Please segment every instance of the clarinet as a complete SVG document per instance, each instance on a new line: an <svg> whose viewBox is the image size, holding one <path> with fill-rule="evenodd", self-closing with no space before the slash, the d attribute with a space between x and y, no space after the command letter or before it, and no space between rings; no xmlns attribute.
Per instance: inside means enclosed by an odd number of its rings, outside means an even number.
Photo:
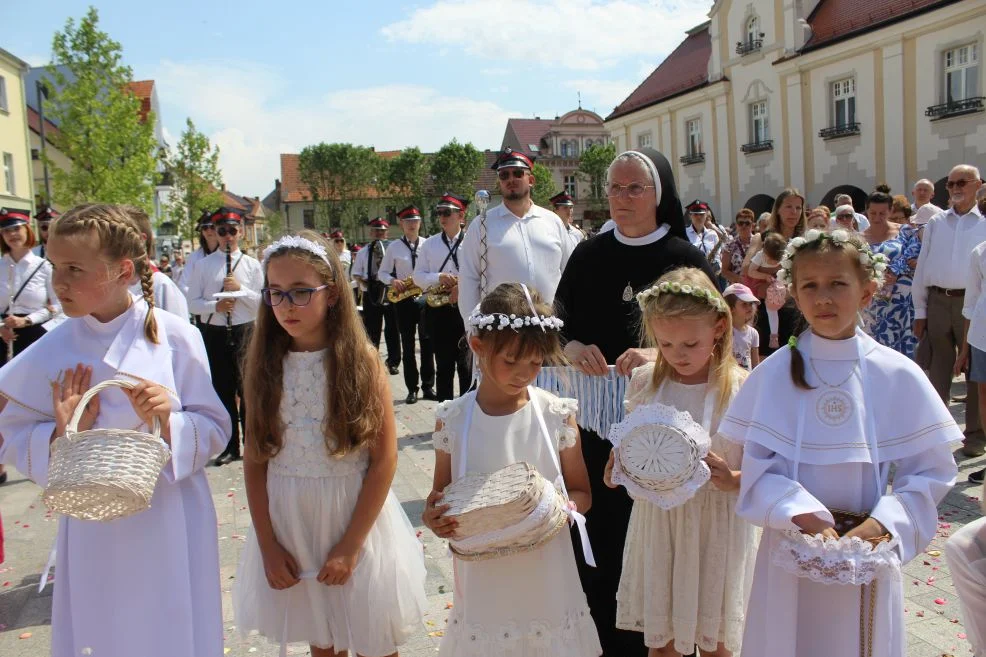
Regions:
<svg viewBox="0 0 986 657"><path fill-rule="evenodd" d="M6 316L13 316L13 310L12 306L14 298L15 264L12 262L8 269L8 304ZM10 362L14 356L14 339L15 335L11 329L12 336L10 341L6 343L6 362Z"/></svg>
<svg viewBox="0 0 986 657"><path fill-rule="evenodd" d="M226 312L226 329L227 345L232 347L234 343L233 338L232 310ZM226 278L230 277L232 273L231 250L231 245L227 244L225 249L226 269Z"/></svg>

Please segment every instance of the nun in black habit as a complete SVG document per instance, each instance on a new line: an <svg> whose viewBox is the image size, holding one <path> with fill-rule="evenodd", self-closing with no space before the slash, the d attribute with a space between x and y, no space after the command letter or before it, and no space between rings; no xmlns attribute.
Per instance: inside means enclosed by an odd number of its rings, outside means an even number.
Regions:
<svg viewBox="0 0 986 657"><path fill-rule="evenodd" d="M621 153L609 167L606 186L610 209L616 228L578 244L564 271L555 296L556 313L564 319L565 352L572 365L587 376L607 375L609 365L615 365L618 373L628 376L634 368L656 359L653 351L640 348L640 314L635 296L667 272L680 267L694 267L705 271L714 282L714 274L705 256L685 239L685 221L669 161L654 149L646 148ZM580 552L576 551L580 576L606 657L647 657L643 634L616 629L616 597L622 566L622 558L632 503L624 488L610 489L603 483L603 473L612 445L595 432L580 426L583 453L591 483L592 506L587 515L587 528L598 567L587 568ZM611 399L611 403L622 405L623 399Z"/></svg>

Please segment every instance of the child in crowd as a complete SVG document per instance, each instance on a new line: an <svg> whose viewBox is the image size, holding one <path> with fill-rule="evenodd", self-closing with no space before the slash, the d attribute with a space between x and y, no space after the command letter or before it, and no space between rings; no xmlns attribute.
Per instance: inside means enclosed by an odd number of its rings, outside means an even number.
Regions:
<svg viewBox="0 0 986 657"><path fill-rule="evenodd" d="M694 268L682 268L666 274L651 287L638 295L647 343L658 350L657 362L635 369L627 393L628 412L641 404L660 403L688 412L712 437L712 448L705 460L712 471L711 479L684 503L667 510L647 499L635 498L627 535L623 571L617 596L617 628L642 632L651 657L670 657L690 653L697 644L703 656L728 657L740 652L745 604L756 546L755 528L736 515L735 508L741 477L742 447L720 439L716 434L720 418L746 376L732 355L732 328L728 306L704 273ZM606 469L606 483L612 487L611 473L615 450Z"/></svg>
<svg viewBox="0 0 986 657"><path fill-rule="evenodd" d="M812 230L790 242L782 259L782 277L811 329L754 370L736 397L718 429L723 436L745 446L737 513L764 528L748 609L743 648L744 656L787 655L810 657L859 654L864 637L880 656L903 657L906 653L902 582L899 571L862 586L828 578L817 581L778 563L791 561L791 542L802 532L806 550L830 550L841 535L879 543L887 538L885 564L901 566L922 552L937 532L937 505L953 484L957 473L950 443L961 440L963 435L920 368L905 356L874 341L857 327L858 312L869 304L888 264L882 255L873 253L861 237L840 229L830 233ZM836 517L855 519L835 529ZM893 469L893 491L887 490Z"/></svg>
<svg viewBox="0 0 986 657"><path fill-rule="evenodd" d="M309 643L313 657L333 657L351 651L363 657L395 656L397 648L421 627L427 602L424 590L425 570L422 548L391 487L397 464L396 427L387 376L368 342L356 309L354 297L335 250L315 232L307 231L281 238L265 250L263 300L246 357L247 437L244 476L253 525L238 570L233 599L237 625L242 634L254 629L283 644L302 641Z"/></svg>
<svg viewBox="0 0 986 657"><path fill-rule="evenodd" d="M733 355L740 367L750 371L760 363L759 344L759 335L753 324L759 304L759 301L748 286L739 283L728 286L723 293L723 297L729 306L732 320L732 343Z"/></svg>
<svg viewBox="0 0 986 657"><path fill-rule="evenodd" d="M768 348L775 349L779 347L779 311L784 305L788 299L787 287L774 276L769 276L769 283L766 290L765 303L767 311L770 335ZM758 277L767 276L756 271L753 267L777 267L780 263L787 242L779 232L772 232L765 238L763 249L754 255L751 260L751 276Z"/></svg>
<svg viewBox="0 0 986 657"><path fill-rule="evenodd" d="M516 282L498 285L468 319L469 341L483 375L476 391L439 405L434 439L436 459L433 489L427 500L423 521L439 538L455 537L456 519L444 515L449 507L442 504L443 490L456 478L467 472L493 472L516 462L529 462L549 481L563 482L573 512L584 513L591 504L590 488L575 420L577 400L559 398L532 385L543 364L563 362L559 333L562 324L534 291ZM563 531L537 549L486 560L466 561L455 558L454 604L439 652L439 657L477 657L481 655L537 655L541 657L597 657L602 651L578 576L570 532Z"/></svg>

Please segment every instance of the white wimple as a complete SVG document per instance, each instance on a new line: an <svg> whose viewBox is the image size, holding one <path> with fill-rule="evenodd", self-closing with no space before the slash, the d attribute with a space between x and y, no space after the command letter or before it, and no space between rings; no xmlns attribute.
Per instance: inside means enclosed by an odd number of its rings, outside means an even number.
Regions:
<svg viewBox="0 0 986 657"><path fill-rule="evenodd" d="M266 265L271 256L284 249L293 248L301 249L309 252L321 258L326 264L330 264L327 252L323 246L313 241L303 237L297 236L284 236L274 242L263 251L263 264Z"/></svg>

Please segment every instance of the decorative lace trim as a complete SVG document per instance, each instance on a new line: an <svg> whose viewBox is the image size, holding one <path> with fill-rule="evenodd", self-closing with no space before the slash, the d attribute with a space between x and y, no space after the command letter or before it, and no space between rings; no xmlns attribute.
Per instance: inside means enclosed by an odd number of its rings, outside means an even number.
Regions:
<svg viewBox="0 0 986 657"><path fill-rule="evenodd" d="M461 403L456 403L465 397L461 397L454 400L450 400L439 403L436 408L436 417L446 423L447 420L460 414L461 410Z"/></svg>
<svg viewBox="0 0 986 657"><path fill-rule="evenodd" d="M578 430L567 423L573 418L577 420L579 403L577 399L557 397L552 396L549 400L548 407L550 414L557 418L560 424L555 433L559 451L575 446L578 435Z"/></svg>
<svg viewBox="0 0 986 657"><path fill-rule="evenodd" d="M597 657L601 651L595 626L584 603L580 609L569 611L558 625L539 619L521 623L513 622L493 628L478 624L465 624L455 613L449 620L443 644L443 653L447 647L449 654L466 655L494 655L498 657L522 657L526 656L549 657L560 655L568 657Z"/></svg>
<svg viewBox="0 0 986 657"><path fill-rule="evenodd" d="M451 540L450 544L458 550L468 552L487 549L514 543L517 537L524 536L543 525L556 510L556 498L558 494L553 485L547 484L544 487L544 494L535 508L523 519L519 523L503 528L482 533L460 540Z"/></svg>
<svg viewBox="0 0 986 657"><path fill-rule="evenodd" d="M624 486L631 498L652 503L665 510L680 506L692 499L695 495L711 478L711 470L703 460L698 466L692 478L681 485L671 490L658 492L641 487L628 477L621 467L619 458L615 458L611 478L613 483Z"/></svg>
<svg viewBox="0 0 986 657"><path fill-rule="evenodd" d="M714 652L720 642L726 650L735 655L740 654L745 623L744 617L700 618L698 622L678 618L664 617L657 619L648 619L648 624L657 626L656 630L648 631L639 619L635 621L618 615L616 625L618 629L644 633L644 643L649 647L662 647L673 641L675 650L683 654L691 653L696 645L702 652ZM719 635L715 637L701 633L702 628L719 626Z"/></svg>
<svg viewBox="0 0 986 657"><path fill-rule="evenodd" d="M882 575L888 575L898 581L901 577L901 564L896 549L899 542L897 537L874 546L858 537L827 538L820 535L807 535L795 530L787 530L771 552L772 562L791 574L824 584L865 585Z"/></svg>

